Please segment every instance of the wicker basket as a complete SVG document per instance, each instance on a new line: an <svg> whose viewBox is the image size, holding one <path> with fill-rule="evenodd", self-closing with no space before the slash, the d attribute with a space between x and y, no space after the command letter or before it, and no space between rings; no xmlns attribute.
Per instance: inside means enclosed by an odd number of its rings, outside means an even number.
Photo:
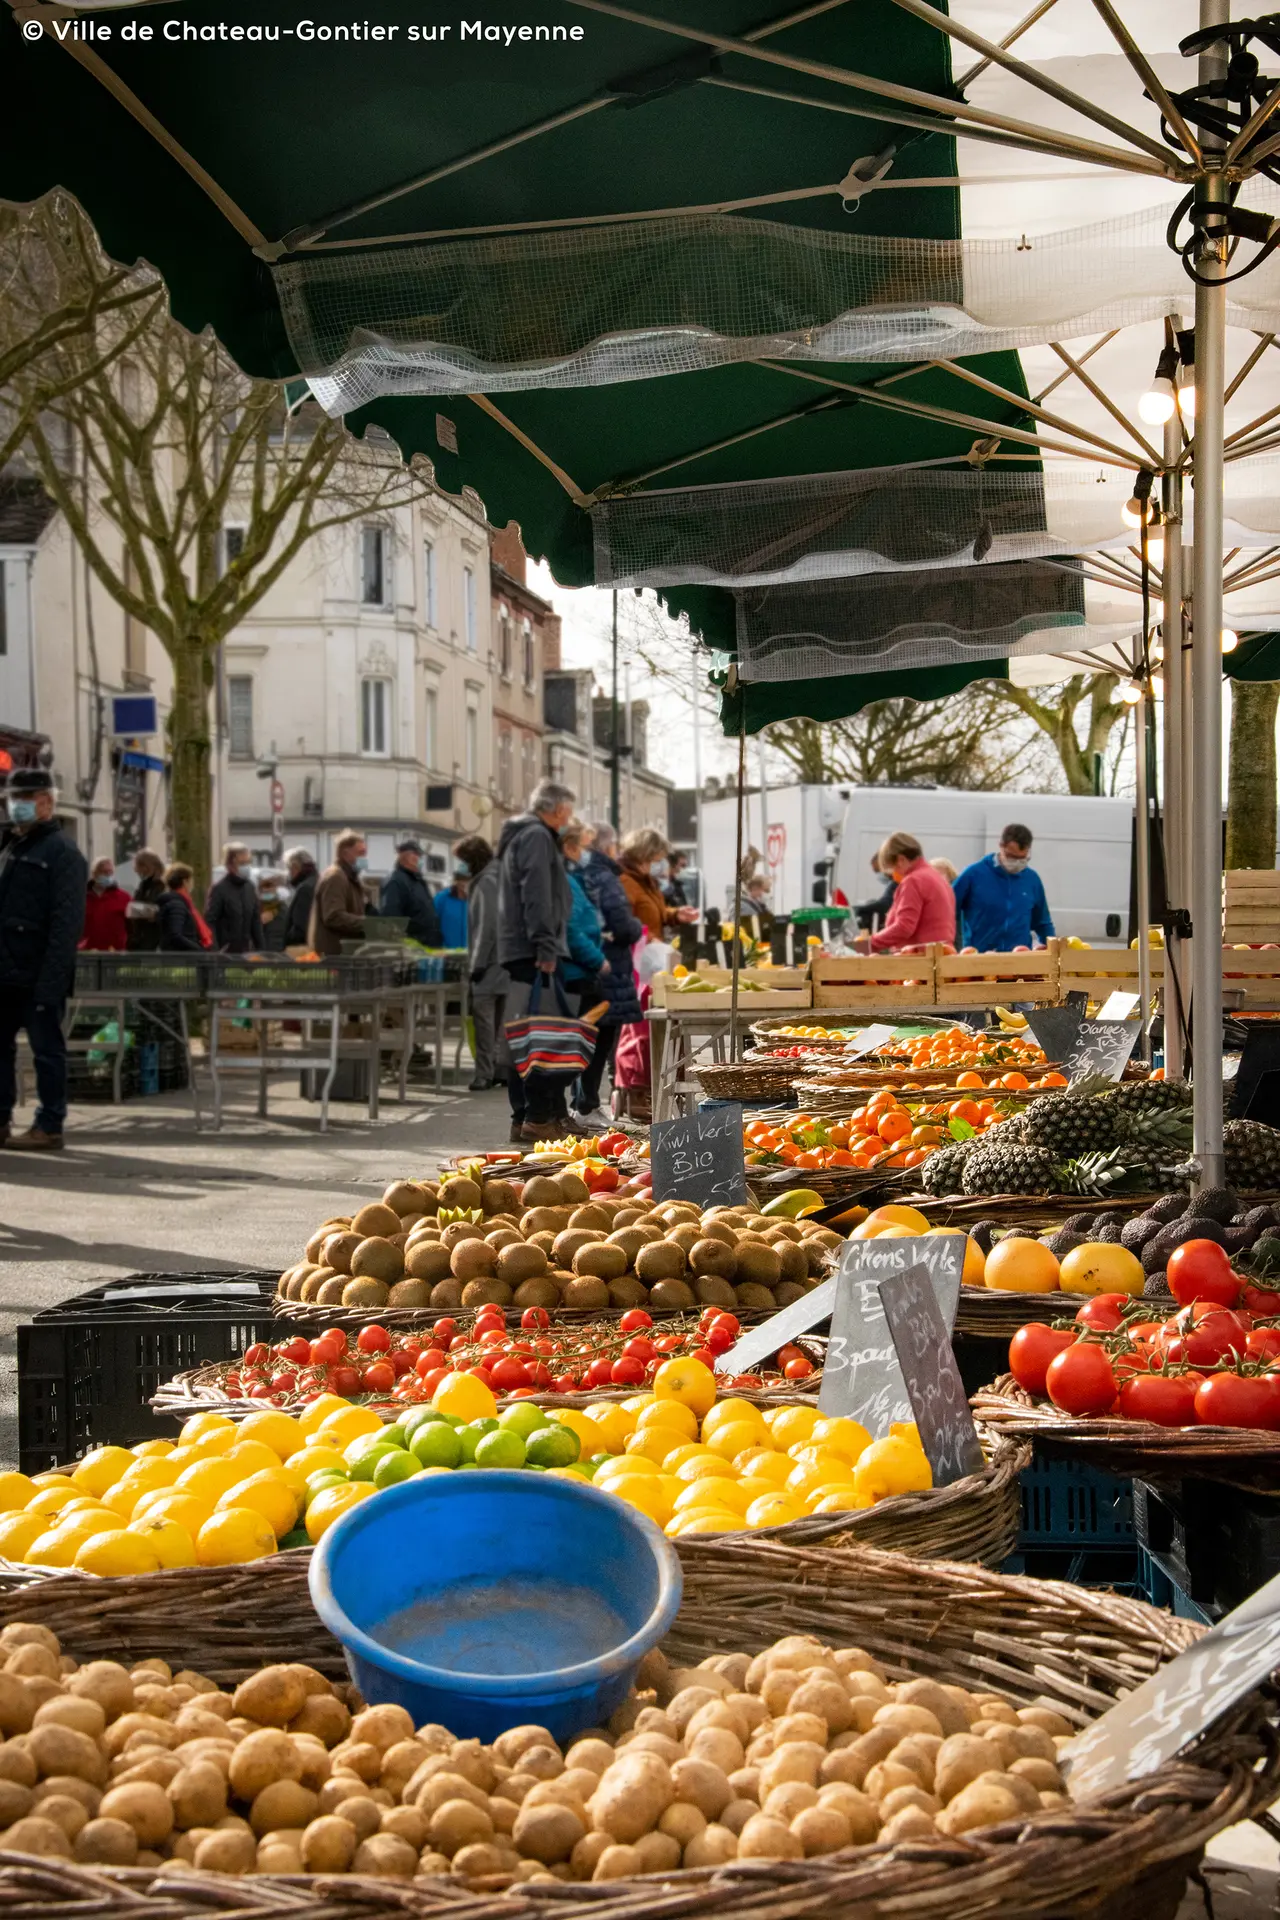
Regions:
<svg viewBox="0 0 1280 1920"><path fill-rule="evenodd" d="M1008 1342L1022 1325L1030 1321L1074 1320L1084 1301L1083 1295L1058 1292L1039 1294L1003 1292L976 1286L963 1286L961 1291L953 1330L955 1334ZM1174 1312L1177 1304L1170 1295L1144 1296L1144 1306L1149 1308L1153 1318Z"/></svg>
<svg viewBox="0 0 1280 1920"><path fill-rule="evenodd" d="M1168 1428L1153 1423L1106 1416L1072 1417L1047 1403L1033 1400L1007 1373L973 1395L975 1415L990 1428L1122 1476L1147 1478L1190 1474L1256 1491L1273 1492L1280 1488L1280 1432L1224 1427Z"/></svg>
<svg viewBox="0 0 1280 1920"><path fill-rule="evenodd" d="M712 1099L753 1101L785 1099L789 1092L797 1062L789 1057L772 1062L767 1057L759 1060L754 1059L732 1064L698 1064L696 1075L703 1092Z"/></svg>
<svg viewBox="0 0 1280 1920"><path fill-rule="evenodd" d="M394 1881L299 1876L237 1879L157 1868L105 1870L0 1853L0 1884L14 1909L164 1919L196 1912L253 1920L287 1914L304 1920L401 1920L405 1915L471 1920L554 1914L570 1920L636 1920L659 1912L731 1920L806 1920L857 1914L859 1920L968 1920L998 1912L1004 1920L1170 1920L1205 1843L1220 1830L1263 1809L1280 1789L1280 1705L1269 1688L1250 1695L1190 1754L1142 1780L1077 1806L1055 1809L963 1838L871 1846L804 1862L746 1862L643 1881L531 1886L496 1899L448 1880ZM897 1679L915 1675L999 1689L1018 1701L1047 1703L1081 1725L1196 1637L1196 1627L1117 1596L862 1549L836 1558L746 1538L677 1543L686 1578L682 1607L666 1645L671 1657L690 1662L730 1647L757 1650L784 1632L811 1631L833 1644L863 1646ZM101 1583L75 1575L0 1594L0 1621L41 1620L79 1657L168 1658L228 1683L266 1659L301 1659L336 1677L344 1674L340 1651L309 1606L305 1554L287 1554L248 1569L190 1570Z"/></svg>

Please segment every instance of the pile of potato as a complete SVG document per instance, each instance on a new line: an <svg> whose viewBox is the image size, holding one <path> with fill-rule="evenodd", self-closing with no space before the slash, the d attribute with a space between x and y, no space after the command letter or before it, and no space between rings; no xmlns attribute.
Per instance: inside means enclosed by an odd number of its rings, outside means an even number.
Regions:
<svg viewBox="0 0 1280 1920"><path fill-rule="evenodd" d="M0 1631L0 1848L103 1865L183 1865L229 1873L358 1873L397 1878L448 1874L489 1885L531 1880L603 1881L744 1859L801 1859L871 1842L967 1832L1064 1802L1056 1751L1073 1730L1057 1712L922 1679L892 1685L872 1657L793 1635L759 1655L721 1654L692 1669L672 1670L659 1652L646 1657L635 1692L609 1723L562 1750L544 1727L517 1725L487 1746L432 1723L416 1729L401 1706L362 1707L358 1694L300 1663L263 1668L228 1694L197 1673L145 1659L131 1670L110 1660L77 1665L46 1627L18 1622Z"/></svg>
<svg viewBox="0 0 1280 1920"><path fill-rule="evenodd" d="M504 1306L585 1309L644 1307L681 1311L703 1306L771 1312L809 1291L826 1272L841 1236L819 1225L762 1215L750 1207L700 1209L687 1202L652 1203L630 1196L592 1194L578 1173L567 1171L522 1182L454 1175L438 1183L400 1181L388 1187L381 1201L323 1222L307 1243L305 1259L282 1273L277 1291L284 1299L363 1309Z"/></svg>

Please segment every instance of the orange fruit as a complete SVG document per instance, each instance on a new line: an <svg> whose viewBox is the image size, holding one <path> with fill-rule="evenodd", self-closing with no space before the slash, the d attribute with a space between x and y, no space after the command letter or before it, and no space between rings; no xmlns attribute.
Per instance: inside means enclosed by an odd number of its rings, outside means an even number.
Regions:
<svg viewBox="0 0 1280 1920"><path fill-rule="evenodd" d="M986 1258L977 1242L967 1236L961 1228L936 1227L928 1230L928 1237L963 1235L965 1242L965 1251L962 1272L962 1285L983 1286L985 1279Z"/></svg>
<svg viewBox="0 0 1280 1920"><path fill-rule="evenodd" d="M1140 1298L1146 1279L1141 1263L1131 1251L1115 1243L1087 1242L1069 1252L1062 1262L1059 1283L1062 1291L1082 1294L1123 1293Z"/></svg>
<svg viewBox="0 0 1280 1920"><path fill-rule="evenodd" d="M1060 1274L1059 1263L1050 1249L1034 1239L1005 1238L994 1246L985 1263L985 1285L992 1290L1034 1293L1049 1293L1059 1290Z"/></svg>

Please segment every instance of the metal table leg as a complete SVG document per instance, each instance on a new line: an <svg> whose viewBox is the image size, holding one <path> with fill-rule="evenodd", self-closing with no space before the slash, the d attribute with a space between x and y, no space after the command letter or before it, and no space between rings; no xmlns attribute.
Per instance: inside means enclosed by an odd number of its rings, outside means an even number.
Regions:
<svg viewBox="0 0 1280 1920"><path fill-rule="evenodd" d="M381 1050L381 1021L385 1002L380 995L370 1000L368 1016L370 1022L368 1116L372 1122L378 1119L378 1110Z"/></svg>
<svg viewBox="0 0 1280 1920"><path fill-rule="evenodd" d="M443 1059L445 1035L445 986L441 984L436 987L434 998L435 1002L435 1069L434 1078L435 1090L440 1093L443 1089Z"/></svg>
<svg viewBox="0 0 1280 1920"><path fill-rule="evenodd" d="M330 1060L321 1092L321 1108L320 1131L327 1132L330 1094L338 1069L338 1054L341 1024L341 1003L336 1001L330 1004Z"/></svg>

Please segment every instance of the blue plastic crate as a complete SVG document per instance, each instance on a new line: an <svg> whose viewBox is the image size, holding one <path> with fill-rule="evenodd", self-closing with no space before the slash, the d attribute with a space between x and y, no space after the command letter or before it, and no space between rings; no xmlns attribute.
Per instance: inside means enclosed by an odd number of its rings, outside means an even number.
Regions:
<svg viewBox="0 0 1280 1920"><path fill-rule="evenodd" d="M1133 1512L1132 1483L1082 1465L1036 1457L1020 1478L1021 1511L1018 1544L1021 1549L1042 1547L1085 1548L1123 1548L1137 1545Z"/></svg>

